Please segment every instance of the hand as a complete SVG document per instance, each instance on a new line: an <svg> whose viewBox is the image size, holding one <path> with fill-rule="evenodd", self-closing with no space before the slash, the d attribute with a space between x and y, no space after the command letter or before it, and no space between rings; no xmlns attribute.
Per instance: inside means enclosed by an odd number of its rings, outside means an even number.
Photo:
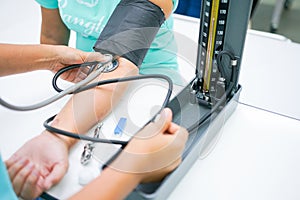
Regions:
<svg viewBox="0 0 300 200"><path fill-rule="evenodd" d="M66 144L60 138L53 134L46 132L32 139L26 143L10 158L6 162L6 164L11 181L16 194L21 197L25 199L32 199L38 197L41 193L60 181L66 172L68 167L68 149Z"/></svg>
<svg viewBox="0 0 300 200"><path fill-rule="evenodd" d="M100 53L94 52L84 52L70 47L57 45L53 45L48 47L53 48L53 52L57 55L55 57L57 58L53 64L51 64L49 70L50 70L55 73L59 70L70 65L76 64L80 64L86 62L98 61L102 61L107 60L107 57ZM75 68L75 69L65 72L59 77L70 82L78 82L84 79L88 74L88 68Z"/></svg>
<svg viewBox="0 0 300 200"><path fill-rule="evenodd" d="M140 176L140 182L153 182L162 180L165 176L176 168L181 162L183 150L188 137L188 133L187 130L171 122L172 118L172 114L171 110L167 108L162 112L158 121L149 124L136 135L129 143L123 151L110 166L116 170L135 174Z"/></svg>

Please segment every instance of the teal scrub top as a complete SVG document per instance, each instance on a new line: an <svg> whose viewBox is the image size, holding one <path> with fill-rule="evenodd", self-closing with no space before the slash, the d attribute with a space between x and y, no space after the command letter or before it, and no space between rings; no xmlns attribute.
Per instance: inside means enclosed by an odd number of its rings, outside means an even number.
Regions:
<svg viewBox="0 0 300 200"><path fill-rule="evenodd" d="M3 161L2 160L1 153L0 156L0 199L3 200L18 200L18 199L12 187L7 171L6 167Z"/></svg>

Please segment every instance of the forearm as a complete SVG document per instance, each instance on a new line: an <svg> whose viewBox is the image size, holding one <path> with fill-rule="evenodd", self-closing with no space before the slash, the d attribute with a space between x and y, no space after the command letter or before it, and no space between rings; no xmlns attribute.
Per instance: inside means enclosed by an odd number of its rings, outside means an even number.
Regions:
<svg viewBox="0 0 300 200"><path fill-rule="evenodd" d="M48 9L41 7L42 18L41 31L40 40L41 44L65 45L68 45L69 41L70 34L70 30L66 27L61 18L58 9Z"/></svg>
<svg viewBox="0 0 300 200"><path fill-rule="evenodd" d="M137 174L123 172L110 168L106 168L99 177L98 177L85 187L78 193L71 197L72 200L80 199L112 199L110 200L124 199L139 183L141 177Z"/></svg>
<svg viewBox="0 0 300 200"><path fill-rule="evenodd" d="M47 69L52 65L58 61L59 57L52 47L48 45L27 45L5 44L0 44L0 76L10 75L13 74L27 72L35 70Z"/></svg>
<svg viewBox="0 0 300 200"><path fill-rule="evenodd" d="M65 130L77 133L85 133L93 126L98 122L104 119L111 110L114 105L116 104L126 88L127 83L116 83L114 84L104 85L76 94L72 97L53 121L52 126ZM138 70L136 66L127 60L123 58L119 58L119 67L114 71L109 73L105 73L101 75L97 81L106 79L117 78L132 75L138 75ZM62 136L58 136L63 138L70 148L77 140Z"/></svg>
<svg viewBox="0 0 300 200"><path fill-rule="evenodd" d="M122 83L123 84L118 84L118 87L114 84L99 87L74 95L68 103L64 108L57 116L54 120L52 125L55 127L77 133L85 133L94 125L99 121L101 121L111 110L115 102L117 102L119 98L123 92L126 84ZM137 74L138 72L136 67L130 62L128 61L133 59L127 58L128 60L121 58L120 64L116 71L108 74L103 74L102 79L112 78L119 77L130 74ZM105 28L102 32L105 32L104 36L100 35L101 40L99 40L100 45L94 45L97 46L96 51L103 52L103 51L113 52L119 55L124 55L124 52L116 52L110 49L105 45L100 42L105 41L106 36L110 36L111 32L107 32ZM170 0L167 1L151 0L159 6L168 14L168 10L172 11L172 1ZM68 141L70 147L75 141L68 138L63 138ZM131 45L129 49L134 49ZM139 55L138 58L143 57ZM132 61L137 65L139 64ZM111 24L115 24L112 21ZM118 44L118 42L112 41L114 42ZM120 44L123 43L121 40Z"/></svg>

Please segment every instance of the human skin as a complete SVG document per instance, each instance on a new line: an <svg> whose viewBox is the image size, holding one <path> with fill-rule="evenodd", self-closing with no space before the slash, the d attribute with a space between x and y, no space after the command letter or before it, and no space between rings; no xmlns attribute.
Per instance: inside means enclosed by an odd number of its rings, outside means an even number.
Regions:
<svg viewBox="0 0 300 200"><path fill-rule="evenodd" d="M122 199L131 191L135 188L138 183L143 182L160 180L180 163L181 159L181 153L186 140L187 134L185 130L171 122L171 116L170 111L166 111L165 123L159 130L153 125L145 131L148 135L151 130L155 133L149 140L143 140L133 139L131 142L136 145L129 145L117 160L89 185L73 197L80 199L88 195L89 200L92 193L97 197L103 198L120 193L120 196L111 199ZM31 198L50 188L61 180L68 168L68 162L67 155L71 147L75 144L76 140L71 138L55 134L45 130L38 136L27 143L17 151L7 163L8 168L12 167L11 162L27 155L26 161L20 163L13 177L13 184L14 188L19 188L18 194L24 198ZM98 122L104 119L119 100L128 85L125 83L112 84L105 85L73 95L64 107L57 115L51 125L57 128L80 134L86 132ZM62 23L57 9L51 10L42 8L42 16L41 43L47 44L64 45L68 44L70 30ZM138 68L131 62L123 57L118 58L119 67L112 72L100 75L97 81L134 75L138 75ZM61 150L53 156L53 152L48 149L54 149L53 145L46 148L47 144L37 152L30 152L29 146L36 146L46 140L51 141L57 144ZM170 15L172 8L172 1L151 0L154 3L161 7L166 17ZM167 157L169 162L163 162L157 166L151 167L151 163L165 160ZM128 158L133 159L132 166L123 165ZM141 152L146 156L142 159L138 156L131 156ZM106 189L100 192L98 185L103 185ZM146 170L142 163L149 163L149 169ZM124 190L120 191L120 187L117 183L124 185ZM153 153L159 151L166 152L162 154ZM120 166L128 166L124 170ZM29 168L37 169L35 170L25 170ZM34 167L28 166L31 162ZM35 171L35 173L31 173L27 171ZM10 173L15 170L9 170L9 175ZM181 137L181 141L176 139ZM20 176L24 178L16 178Z"/></svg>
<svg viewBox="0 0 300 200"><path fill-rule="evenodd" d="M3 76L21 73L28 72L36 70L49 70L53 72L56 72L62 68L74 64L79 64L84 62L98 60L102 60L104 56L99 53L91 52L85 52L69 47L61 45L51 45L43 44L39 45L17 44L8 44L0 43L0 76ZM80 71L77 69L65 74L63 78L69 81L74 82L78 81L86 77L86 74L79 74Z"/></svg>

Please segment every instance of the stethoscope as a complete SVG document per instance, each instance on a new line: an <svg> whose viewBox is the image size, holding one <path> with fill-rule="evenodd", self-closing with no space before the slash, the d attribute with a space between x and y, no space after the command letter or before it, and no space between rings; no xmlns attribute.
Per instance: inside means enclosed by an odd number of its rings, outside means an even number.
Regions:
<svg viewBox="0 0 300 200"><path fill-rule="evenodd" d="M10 109L20 111L27 111L37 109L43 107L52 103L67 95L71 94L75 94L95 87L107 84L137 80L145 79L154 78L164 79L168 84L168 90L165 98L161 108L144 126L153 121L158 115L167 105L170 99L172 92L173 88L173 84L171 79L167 75L154 74L150 75L134 76L122 78L118 78L89 83L98 77L102 73L106 73L114 71L118 66L118 62L109 54L105 54L107 61L100 61L88 62L80 64L71 65L60 70L55 74L52 80L52 84L54 88L59 94L53 96L48 99L36 104L28 106L19 106L13 105L5 101L0 97L0 105L1 105ZM212 113L216 112L221 106L221 105L227 101L227 97L232 96L232 93L235 89L237 81L237 77L238 69L236 68L236 64L237 60L233 54L227 51L224 51L219 53L217 61L219 67L223 66L220 61L221 56L225 54L229 56L231 60L230 64L232 68L232 72L229 81L229 85L221 99L212 107L211 111L207 113L196 123L189 127L188 126L188 131L191 132L195 130L200 126L210 117ZM48 124L54 119L56 115L54 115L46 120L44 123L44 126L48 131L77 139L90 141L91 142L97 142L113 144L121 144L123 149L127 145L128 141L115 140L103 139L94 137L90 137L83 134L75 133L70 132L53 127ZM59 76L66 72L75 68L79 68L81 67L88 67L89 69L88 76L83 80L64 90L59 88L56 83Z"/></svg>
<svg viewBox="0 0 300 200"><path fill-rule="evenodd" d="M38 109L48 105L62 98L67 95L79 93L92 88L103 85L122 82L137 80L154 78L163 79L168 82L168 90L166 96L162 105L158 112L145 125L153 121L162 110L162 109L166 107L170 99L172 92L173 88L173 84L171 79L167 76L158 74L137 76L132 76L120 78L111 79L90 83L103 73L108 73L113 71L119 66L117 60L113 58L113 56L109 54L104 55L108 58L103 61L86 62L81 64L76 64L65 67L58 71L54 76L52 80L52 85L54 89L59 93L41 102L32 105L26 106L20 106L14 105L5 101L0 97L0 105L1 105L12 110L21 111L28 111ZM127 145L128 141L116 140L102 139L100 138L87 136L83 134L75 133L63 130L53 127L49 123L55 118L56 114L46 120L44 123L44 127L49 131L55 133L82 140L86 140L92 142L97 142L113 144L120 144L123 148ZM70 70L81 67L85 67L89 69L88 74L86 78L64 90L59 88L57 85L57 81L60 76L64 73Z"/></svg>
<svg viewBox="0 0 300 200"><path fill-rule="evenodd" d="M57 90L58 86L57 88L56 82L59 76L65 72L74 69L74 68L85 67L89 68L88 76L86 78L64 90L59 90L57 94L43 101L36 104L25 106L17 106L12 104L5 101L0 97L0 105L1 105L7 108L18 111L28 111L37 109L48 105L62 98L67 95L72 94L84 86L85 86L96 78L102 73L107 73L115 70L118 66L117 60L113 62L113 57L108 54L104 55L108 58L107 61L103 62L93 61L95 62L88 62L80 64L71 65L67 67L63 68L57 72L53 78L52 83L55 89Z"/></svg>

